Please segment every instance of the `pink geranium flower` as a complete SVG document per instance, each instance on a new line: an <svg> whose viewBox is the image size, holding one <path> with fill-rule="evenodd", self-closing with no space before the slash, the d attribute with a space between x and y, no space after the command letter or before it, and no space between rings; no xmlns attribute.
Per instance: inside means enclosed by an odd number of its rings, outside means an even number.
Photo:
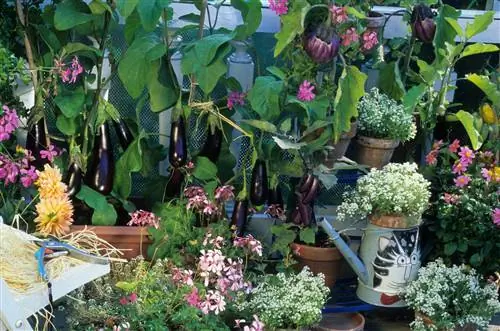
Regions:
<svg viewBox="0 0 500 331"><path fill-rule="evenodd" d="M50 144L46 150L41 150L40 152L40 156L42 159L46 159L50 162L53 162L54 158L60 155L60 152L54 145Z"/></svg>
<svg viewBox="0 0 500 331"><path fill-rule="evenodd" d="M463 163L460 161L456 161L452 168L452 172L455 174L462 174L467 170L468 164Z"/></svg>
<svg viewBox="0 0 500 331"><path fill-rule="evenodd" d="M362 41L362 49L366 51L368 51L374 48L378 43L378 39L377 32L370 30L366 30L362 35L361 37Z"/></svg>
<svg viewBox="0 0 500 331"><path fill-rule="evenodd" d="M244 237L236 237L233 242L234 247L241 247L246 249L252 253L254 253L259 256L262 256L262 245L260 241L256 239L250 234Z"/></svg>
<svg viewBox="0 0 500 331"><path fill-rule="evenodd" d="M336 24L340 24L348 20L347 9L346 7L340 7L333 5L332 4L329 8L331 13L332 23Z"/></svg>
<svg viewBox="0 0 500 331"><path fill-rule="evenodd" d="M456 139L452 142L453 143L449 145L448 148L450 152L455 153L457 152L460 146L460 141L457 139Z"/></svg>
<svg viewBox="0 0 500 331"><path fill-rule="evenodd" d="M245 326L243 329L243 331L264 331L264 323L260 321L257 315L253 315L254 320L253 320L251 325L249 326Z"/></svg>
<svg viewBox="0 0 500 331"><path fill-rule="evenodd" d="M444 201L448 204L453 204L457 202L458 198L458 196L454 194L444 193Z"/></svg>
<svg viewBox="0 0 500 331"><path fill-rule="evenodd" d="M154 213L142 210L138 210L134 212L129 214L131 216L131 220L126 224L129 226L151 226L156 228L157 229L159 228L159 224L160 218L155 215Z"/></svg>
<svg viewBox="0 0 500 331"><path fill-rule="evenodd" d="M214 197L219 201L225 202L234 198L234 192L233 194L234 187L230 185L224 185L224 186L216 188Z"/></svg>
<svg viewBox="0 0 500 331"><path fill-rule="evenodd" d="M231 91L228 96L227 105L228 109L232 109L237 105L244 105L245 103L245 93L240 92L236 91Z"/></svg>
<svg viewBox="0 0 500 331"><path fill-rule="evenodd" d="M310 101L314 100L315 96L316 96L313 91L314 91L315 87L309 81L305 80L300 84L297 95L298 100L305 101Z"/></svg>
<svg viewBox="0 0 500 331"><path fill-rule="evenodd" d="M201 301L198 293L198 289L195 287L193 287L190 293L186 294L184 298L185 298L186 301L190 306L198 308L200 304Z"/></svg>
<svg viewBox="0 0 500 331"><path fill-rule="evenodd" d="M454 179L454 182L457 187L462 188L466 186L470 183L471 179L469 176L465 175L462 175Z"/></svg>
<svg viewBox="0 0 500 331"><path fill-rule="evenodd" d="M7 105L2 106L2 111L0 111L0 142L3 141L9 140L12 133L18 128L20 123L17 113L14 109L9 109Z"/></svg>
<svg viewBox="0 0 500 331"><path fill-rule="evenodd" d="M492 218L493 222L496 226L500 226L500 208L495 208L492 214Z"/></svg>
<svg viewBox="0 0 500 331"><path fill-rule="evenodd" d="M344 46L347 47L353 43L360 41L359 40L359 36L355 28L353 27L350 28L346 30L346 31L341 37L342 42L340 43Z"/></svg>
<svg viewBox="0 0 500 331"><path fill-rule="evenodd" d="M273 11L279 16L284 15L288 13L288 0L269 0L269 8Z"/></svg>
<svg viewBox="0 0 500 331"><path fill-rule="evenodd" d="M209 290L206 295L204 300L200 305L200 309L205 315L211 313L209 312L214 312L215 315L217 315L225 310L225 307L226 303L224 298L219 291L217 291Z"/></svg>

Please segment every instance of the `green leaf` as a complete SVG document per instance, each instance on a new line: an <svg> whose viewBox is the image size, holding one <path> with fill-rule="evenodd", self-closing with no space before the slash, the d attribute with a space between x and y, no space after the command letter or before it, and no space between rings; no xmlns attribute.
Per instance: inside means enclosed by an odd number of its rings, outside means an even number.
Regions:
<svg viewBox="0 0 500 331"><path fill-rule="evenodd" d="M290 131L291 130L292 120L291 118L287 118L281 123L280 128L281 131L286 133Z"/></svg>
<svg viewBox="0 0 500 331"><path fill-rule="evenodd" d="M165 61L163 57L151 63L150 71L148 86L151 110L154 112L160 112L173 106L176 102L178 98L178 90L177 81L173 79L174 75L173 70L169 61Z"/></svg>
<svg viewBox="0 0 500 331"><path fill-rule="evenodd" d="M217 166L206 157L201 156L197 156L195 160L195 168L193 172L193 176L198 179L203 180L208 180L216 178L217 172Z"/></svg>
<svg viewBox="0 0 500 331"><path fill-rule="evenodd" d="M93 14L100 15L107 11L111 14L112 14L112 11L110 7L106 2L102 2L101 0L92 0L88 5L92 13Z"/></svg>
<svg viewBox="0 0 500 331"><path fill-rule="evenodd" d="M497 52L500 50L497 45L489 44L476 43L471 45L466 46L460 57L461 58L472 55L486 53L493 52Z"/></svg>
<svg viewBox="0 0 500 331"><path fill-rule="evenodd" d="M464 36L464 32L457 20L449 17L445 17L446 22L454 29L457 34L457 35L462 37Z"/></svg>
<svg viewBox="0 0 500 331"><path fill-rule="evenodd" d="M323 128L330 125L331 123L330 121L318 120L314 122L302 133L302 135L301 139L308 136L308 135L321 128Z"/></svg>
<svg viewBox="0 0 500 331"><path fill-rule="evenodd" d="M479 15L475 16L473 22L467 24L465 34L467 39L469 39L478 34L486 30L491 23L492 23L495 12L493 11L489 11L481 15Z"/></svg>
<svg viewBox="0 0 500 331"><path fill-rule="evenodd" d="M471 266L475 267L479 266L482 262L483 260L482 256L478 253L476 253L471 256L470 261Z"/></svg>
<svg viewBox="0 0 500 331"><path fill-rule="evenodd" d="M116 283L115 286L116 287L120 289L125 291L126 293L130 293L134 291L137 287L138 283L136 282L130 282L120 281Z"/></svg>
<svg viewBox="0 0 500 331"><path fill-rule="evenodd" d="M281 28L279 32L274 35L277 40L274 52L274 57L277 57L286 47L290 43L294 40L296 36L302 34L304 30L304 23L305 17L307 13L311 7L306 0L297 0L292 2L292 8L290 8L287 14L281 16Z"/></svg>
<svg viewBox="0 0 500 331"><path fill-rule="evenodd" d="M359 11L356 8L349 6L347 8L347 13L352 15L359 19L364 19L367 17L363 13Z"/></svg>
<svg viewBox="0 0 500 331"><path fill-rule="evenodd" d="M491 82L488 76L484 76L476 74L468 74L465 78L482 90L495 107L500 107L500 91L495 83Z"/></svg>
<svg viewBox="0 0 500 331"><path fill-rule="evenodd" d="M419 68L419 74L427 84L428 85L433 85L436 79L437 72L435 68L424 61L419 59L418 61L417 59L417 64Z"/></svg>
<svg viewBox="0 0 500 331"><path fill-rule="evenodd" d="M286 74L284 73L282 69L275 66L271 66L266 68L266 70L270 73L274 75L281 80L283 80L286 78Z"/></svg>
<svg viewBox="0 0 500 331"><path fill-rule="evenodd" d="M329 96L325 95L320 95L315 98L310 102L307 103L308 115L313 121L316 120L322 120L326 119L328 111L329 111L331 106L330 102L331 98Z"/></svg>
<svg viewBox="0 0 500 331"><path fill-rule="evenodd" d="M142 131L137 138L132 142L121 156L116 163L113 191L123 199L127 199L130 195L132 186L131 173L140 171L142 167L142 154L141 141L144 137L144 133Z"/></svg>
<svg viewBox="0 0 500 331"><path fill-rule="evenodd" d="M116 5L119 12L125 19L133 12L137 5L139 1L140 0L116 0Z"/></svg>
<svg viewBox="0 0 500 331"><path fill-rule="evenodd" d="M64 115L69 118L75 117L83 111L83 107L85 100L85 94L83 88L80 86L74 90L61 89L58 95L54 98L54 102Z"/></svg>
<svg viewBox="0 0 500 331"><path fill-rule="evenodd" d="M360 99L364 94L364 86L367 78L366 74L362 73L354 66L348 66L343 71L339 80L339 84L334 102L333 129L334 141L338 140L343 132L349 132L351 128L351 119L358 116L357 106Z"/></svg>
<svg viewBox="0 0 500 331"><path fill-rule="evenodd" d="M92 225L114 225L116 222L117 214L113 206L107 202L106 197L98 192L94 190L83 184L79 192L76 196L79 199L83 201L90 207L94 210L92 217Z"/></svg>
<svg viewBox="0 0 500 331"><path fill-rule="evenodd" d="M405 93L404 83L402 83L399 68L397 61L384 64L380 70L378 85L381 91L396 100L401 100Z"/></svg>
<svg viewBox="0 0 500 331"><path fill-rule="evenodd" d="M405 108L408 113L413 113L415 109L416 106L423 96L427 87L423 84L419 84L414 86L408 90L406 94L404 96L402 101Z"/></svg>
<svg viewBox="0 0 500 331"><path fill-rule="evenodd" d="M144 30L149 32L155 29L159 21L163 9L169 6L171 0L149 0L145 1L139 1L137 5L137 10L141 19L142 24L144 28Z"/></svg>
<svg viewBox="0 0 500 331"><path fill-rule="evenodd" d="M197 60L200 61L202 66L208 66L213 61L216 56L217 52L223 45L227 43L232 39L232 35L220 34L215 34L204 38L197 42L196 43L194 49L196 53Z"/></svg>
<svg viewBox="0 0 500 331"><path fill-rule="evenodd" d="M466 131L471 142L472 146L474 150L478 150L481 147L482 143L482 139L479 132L476 129L474 125L474 116L466 111L460 110L455 115L462 124L464 127Z"/></svg>
<svg viewBox="0 0 500 331"><path fill-rule="evenodd" d="M316 232L314 231L316 230L311 227L305 227L300 230L299 237L301 241L307 244L313 245L315 242Z"/></svg>
<svg viewBox="0 0 500 331"><path fill-rule="evenodd" d="M99 97L99 102L103 107L103 111L108 115L106 116L116 122L118 122L120 119L120 114L113 104L101 97Z"/></svg>
<svg viewBox="0 0 500 331"><path fill-rule="evenodd" d="M273 139L280 148L286 150L292 149L293 150L298 150L303 147L307 145L307 143L303 142L294 142L290 140L286 140L281 138L276 137L272 137Z"/></svg>
<svg viewBox="0 0 500 331"><path fill-rule="evenodd" d="M329 169L325 167L325 171L321 171L315 172L315 174L318 178L326 190L330 190L332 188L337 184L338 180L337 176L333 172L329 171L326 171Z"/></svg>
<svg viewBox="0 0 500 331"><path fill-rule="evenodd" d="M71 136L75 134L77 130L77 123L76 118L69 118L63 115L58 115L56 121L56 126L59 131L68 136Z"/></svg>
<svg viewBox="0 0 500 331"><path fill-rule="evenodd" d="M444 251L445 255L450 256L454 254L457 249L457 243L453 242L451 242L444 245Z"/></svg>
<svg viewBox="0 0 500 331"><path fill-rule="evenodd" d="M272 133L276 133L277 131L277 129L275 125L271 123L266 121L256 120L242 120L242 122L254 127L262 131Z"/></svg>
<svg viewBox="0 0 500 331"><path fill-rule="evenodd" d="M97 56L101 56L102 52L98 49L94 47L86 45L82 43L76 42L72 43L70 43L66 44L63 48L63 50L66 55L66 56L82 52L88 52L93 53Z"/></svg>
<svg viewBox="0 0 500 331"><path fill-rule="evenodd" d="M457 32L455 29L455 24L450 24L450 20L454 20L457 21L460 16L461 12L457 10L451 6L447 5L443 5L440 9L438 15L436 19L436 29L435 36L433 42L435 49L436 56L440 59L444 56L438 51L441 49L446 49L446 43L453 44L455 43L455 37L457 36Z"/></svg>
<svg viewBox="0 0 500 331"><path fill-rule="evenodd" d="M136 32L141 27L141 23L139 15L136 9L126 18L124 29L124 35L126 40L129 45L133 43Z"/></svg>
<svg viewBox="0 0 500 331"><path fill-rule="evenodd" d="M236 33L235 38L237 40L244 40L250 36L255 33L260 25L262 18L262 5L260 0L231 0L232 7L240 11L243 19L243 24L236 27L235 32Z"/></svg>
<svg viewBox="0 0 500 331"><path fill-rule="evenodd" d="M458 243L457 249L458 251L463 253L467 252L468 246L467 242L463 241L462 241Z"/></svg>
<svg viewBox="0 0 500 331"><path fill-rule="evenodd" d="M40 25L36 25L36 28L40 35L40 36L53 53L58 53L61 48L61 44L57 36L52 30L47 28L45 25L39 24Z"/></svg>
<svg viewBox="0 0 500 331"><path fill-rule="evenodd" d="M181 20L189 22L196 23L198 24L200 21L200 15L198 14L192 13L188 13L190 14L186 14L179 17L178 19Z"/></svg>
<svg viewBox="0 0 500 331"><path fill-rule="evenodd" d="M261 119L271 122L275 120L280 114L280 97L283 87L283 81L277 81L273 76L260 76L255 81L254 85L248 94L248 99L254 111L258 113Z"/></svg>
<svg viewBox="0 0 500 331"><path fill-rule="evenodd" d="M83 1L79 0L65 0L60 3L56 5L56 9L54 19L54 24L56 29L62 31L70 29L78 25L86 23L91 21L95 18L89 13L89 8Z"/></svg>

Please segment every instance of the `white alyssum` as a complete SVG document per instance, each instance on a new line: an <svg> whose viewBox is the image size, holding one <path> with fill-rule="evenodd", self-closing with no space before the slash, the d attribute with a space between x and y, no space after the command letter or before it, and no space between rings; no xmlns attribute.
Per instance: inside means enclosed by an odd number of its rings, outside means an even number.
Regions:
<svg viewBox="0 0 500 331"><path fill-rule="evenodd" d="M411 325L412 329L417 331L436 330L451 330L455 327L470 324L474 325L481 330L486 330L491 317L500 310L496 285L492 284L481 285L479 278L474 269L463 266L448 267L439 259L430 263L425 267L420 269L416 280L409 284L403 295L409 306L419 313L428 316L432 321L432 325L426 324L422 318L418 317Z"/></svg>
<svg viewBox="0 0 500 331"><path fill-rule="evenodd" d="M344 196L344 200L337 210L337 220L342 221L349 219L363 218L371 214L407 216L407 217L418 220L423 212L427 209L430 196L430 182L425 179L417 170L417 165L413 163L405 163L401 164L391 163L379 170L373 168L369 174L359 179L354 192L347 192Z"/></svg>
<svg viewBox="0 0 500 331"><path fill-rule="evenodd" d="M326 302L329 290L324 283L324 275L321 274L315 275L305 266L299 274L290 274L280 273L266 276L260 284L252 290L249 300L240 305L238 309L257 315L267 328L296 328L306 326L310 326L318 322L321 318L321 310Z"/></svg>
<svg viewBox="0 0 500 331"><path fill-rule="evenodd" d="M405 110L405 107L381 92L376 88L374 88L360 100L358 107L358 131L363 135L374 138L385 139L391 139L403 141L407 141L413 139L416 134L416 127L412 113Z"/></svg>

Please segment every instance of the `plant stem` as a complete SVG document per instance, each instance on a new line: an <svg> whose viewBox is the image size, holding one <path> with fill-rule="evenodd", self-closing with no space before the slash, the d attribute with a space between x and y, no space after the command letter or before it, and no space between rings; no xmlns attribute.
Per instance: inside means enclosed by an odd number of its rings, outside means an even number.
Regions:
<svg viewBox="0 0 500 331"><path fill-rule="evenodd" d="M28 62L33 85L36 91L38 87L38 80L35 62L34 60L32 44L28 35L27 29L28 25L28 18L24 12L24 7L21 0L16 0L16 9L18 17L20 22L23 27L23 34L24 44L26 52L26 55Z"/></svg>
<svg viewBox="0 0 500 331"><path fill-rule="evenodd" d="M412 36L410 40L410 44L407 52L405 56L404 62L403 71L401 74L402 76L402 80L403 84L405 84L408 74L411 57L414 47L416 41L416 37L414 36Z"/></svg>

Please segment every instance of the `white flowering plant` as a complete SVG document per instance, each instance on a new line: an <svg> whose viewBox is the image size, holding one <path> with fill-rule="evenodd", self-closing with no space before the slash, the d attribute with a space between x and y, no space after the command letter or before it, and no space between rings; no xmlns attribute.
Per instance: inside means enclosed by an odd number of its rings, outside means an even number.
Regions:
<svg viewBox="0 0 500 331"><path fill-rule="evenodd" d="M359 179L354 192L347 192L344 196L344 200L337 210L337 218L340 222L349 219L360 219L370 215L383 215L406 216L410 221L419 222L422 214L427 208L430 195L430 182L425 179L421 174L417 172L417 165L413 163L405 163L401 164L391 163L380 169L372 169L369 174ZM409 223L408 225L417 225Z"/></svg>
<svg viewBox="0 0 500 331"><path fill-rule="evenodd" d="M472 326L485 331L490 320L495 313L500 312L500 303L498 299L498 289L493 283L482 285L476 271L463 265L448 267L439 259L434 262L430 262L426 267L420 269L416 280L410 283L403 294L404 298L410 307L416 311L416 319L411 324L412 329L417 331L438 330L452 330L456 327Z"/></svg>
<svg viewBox="0 0 500 331"><path fill-rule="evenodd" d="M405 107L381 92L376 88L372 88L369 93L363 96L358 105L358 132L362 135L373 138L399 140L404 142L413 139L416 134L416 127L412 113L407 111Z"/></svg>
<svg viewBox="0 0 500 331"><path fill-rule="evenodd" d="M249 312L249 314L257 314L268 330L284 328L297 328L311 326L318 322L321 318L321 310L325 304L330 290L324 285L324 274L315 275L305 266L299 274L293 274L279 273L275 275L266 275L257 287L252 290L250 298L239 306L239 310Z"/></svg>

